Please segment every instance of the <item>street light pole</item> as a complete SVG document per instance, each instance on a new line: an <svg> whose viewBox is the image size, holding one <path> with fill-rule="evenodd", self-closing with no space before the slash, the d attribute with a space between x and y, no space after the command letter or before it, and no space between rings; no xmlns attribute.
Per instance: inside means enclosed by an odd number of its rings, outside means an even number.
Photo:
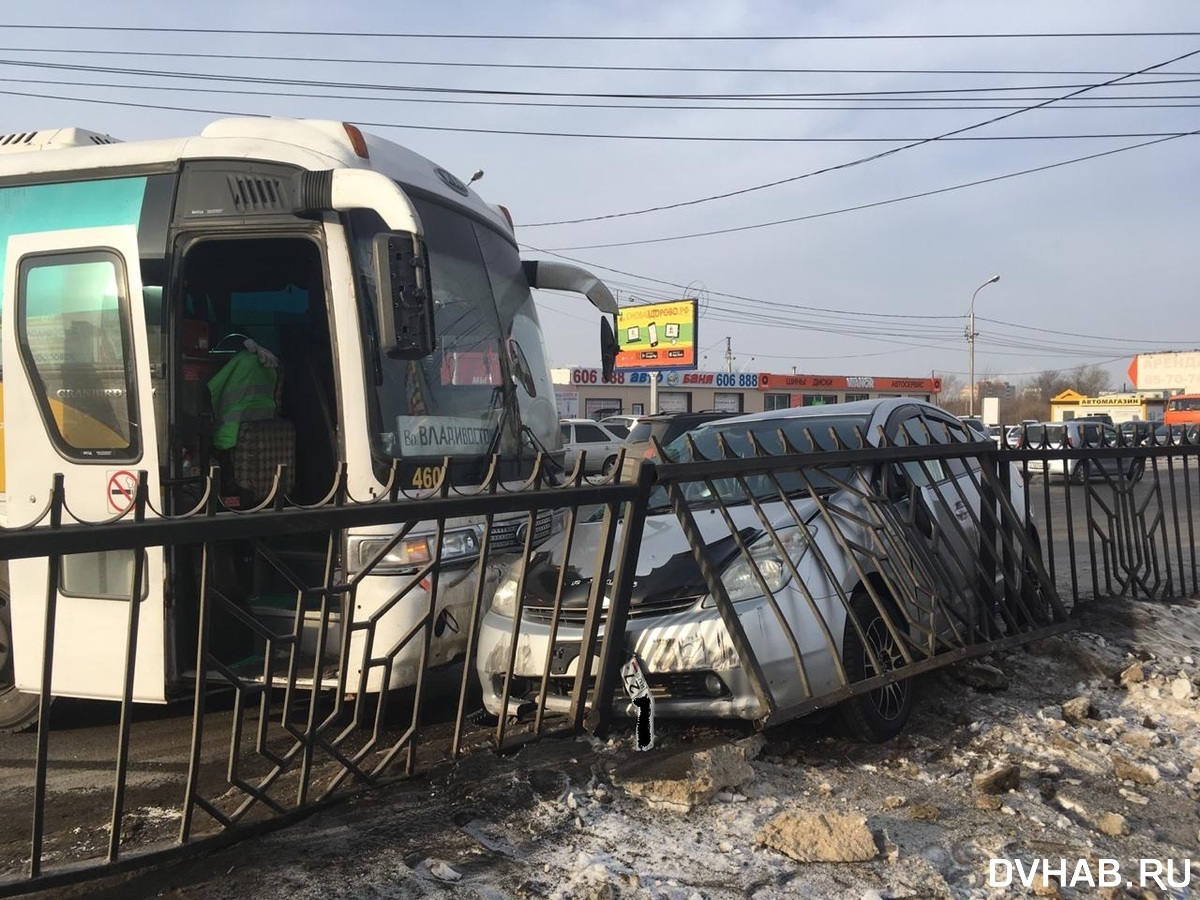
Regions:
<svg viewBox="0 0 1200 900"><path fill-rule="evenodd" d="M976 296L983 288L1000 280L1000 275L996 274L979 286L974 292L971 299L968 324L966 332L969 354L969 376L970 380L969 391L969 415L974 418L975 410L975 378L974 347L977 334L975 327L974 308Z"/></svg>

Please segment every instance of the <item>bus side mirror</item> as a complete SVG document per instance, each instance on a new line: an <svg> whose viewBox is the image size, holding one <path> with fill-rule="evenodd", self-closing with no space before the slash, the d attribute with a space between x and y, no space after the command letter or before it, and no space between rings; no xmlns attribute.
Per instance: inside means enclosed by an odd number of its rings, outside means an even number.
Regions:
<svg viewBox="0 0 1200 900"><path fill-rule="evenodd" d="M419 359L432 355L436 345L434 307L430 284L429 264L423 243L418 235L408 232L392 232L375 235L373 246L377 290L376 295L376 314L381 348L390 358Z"/></svg>
<svg viewBox="0 0 1200 900"><path fill-rule="evenodd" d="M616 358L618 354L618 343L615 337L614 331L608 319L601 316L601 356L603 380L607 382L611 381L614 373Z"/></svg>

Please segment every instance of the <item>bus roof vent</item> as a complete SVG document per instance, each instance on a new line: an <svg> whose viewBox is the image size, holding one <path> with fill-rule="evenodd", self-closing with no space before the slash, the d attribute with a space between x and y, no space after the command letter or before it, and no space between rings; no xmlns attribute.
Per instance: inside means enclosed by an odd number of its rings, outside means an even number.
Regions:
<svg viewBox="0 0 1200 900"><path fill-rule="evenodd" d="M80 128L62 128L4 134L0 135L0 153L20 151L28 151L112 144L122 142L110 136Z"/></svg>
<svg viewBox="0 0 1200 900"><path fill-rule="evenodd" d="M282 179L270 176L237 174L228 176L227 181L231 192L234 208L240 213L276 211L288 211L290 206Z"/></svg>

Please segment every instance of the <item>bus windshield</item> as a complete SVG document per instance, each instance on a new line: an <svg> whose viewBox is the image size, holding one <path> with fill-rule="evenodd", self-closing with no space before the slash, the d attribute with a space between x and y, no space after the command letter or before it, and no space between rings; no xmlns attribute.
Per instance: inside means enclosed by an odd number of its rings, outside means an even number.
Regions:
<svg viewBox="0 0 1200 900"><path fill-rule="evenodd" d="M369 325L367 356L374 361L374 372L367 368L368 388L374 381L373 438L376 455L393 458L479 457L495 452L507 457L517 454L522 432L549 450L557 444L557 416L543 334L516 247L507 236L454 208L413 196L430 259L437 341L433 355L417 360L394 359L381 352L374 331L371 241L385 225L373 211L355 210L349 217L360 279L368 285L360 298L360 314Z"/></svg>

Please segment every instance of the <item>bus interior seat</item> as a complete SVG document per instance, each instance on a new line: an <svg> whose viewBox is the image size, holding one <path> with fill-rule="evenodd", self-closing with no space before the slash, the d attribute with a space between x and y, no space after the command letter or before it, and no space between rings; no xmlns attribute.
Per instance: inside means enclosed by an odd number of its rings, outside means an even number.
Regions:
<svg viewBox="0 0 1200 900"><path fill-rule="evenodd" d="M279 465L286 467L280 490L286 495L293 493L295 482L296 458L296 429L291 421L279 417L242 422L239 429L237 442L232 450L233 477L247 503L258 504L270 494Z"/></svg>

